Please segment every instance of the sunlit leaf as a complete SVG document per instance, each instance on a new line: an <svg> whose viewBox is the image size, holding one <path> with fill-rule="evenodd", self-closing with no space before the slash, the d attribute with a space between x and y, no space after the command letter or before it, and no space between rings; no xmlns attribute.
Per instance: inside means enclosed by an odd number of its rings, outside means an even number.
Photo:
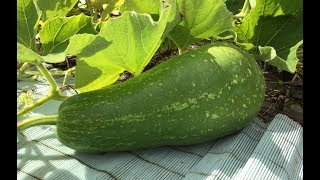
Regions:
<svg viewBox="0 0 320 180"><path fill-rule="evenodd" d="M19 43L17 43L17 60L20 62L26 62L35 64L39 64L44 61L43 60L40 56L29 48L28 48L23 45Z"/></svg>
<svg viewBox="0 0 320 180"><path fill-rule="evenodd" d="M35 51L35 39L37 22L39 19L41 15L41 11L37 11L37 9L35 5L32 0L18 0L17 3L17 42L18 42L29 48L34 51Z"/></svg>
<svg viewBox="0 0 320 180"><path fill-rule="evenodd" d="M236 42L244 48L249 50L257 56L264 57L265 52L269 51L270 53L274 50L277 56L277 59L281 59L284 61L280 64L287 63L287 65L277 66L278 63L273 63L279 60L267 61L284 70L291 72L295 72L295 68L297 62L293 56L289 55L295 48L291 48L296 46L303 38L303 21L302 17L303 11L301 0L256 0L256 6L251 11L243 20L241 24L234 28L234 30L237 34L236 38ZM292 67L288 68L283 69L285 67Z"/></svg>
<svg viewBox="0 0 320 180"><path fill-rule="evenodd" d="M127 11L134 11L138 13L154 14L159 14L160 11L159 6L160 3L159 0L126 0L122 6L120 8L122 12Z"/></svg>
<svg viewBox="0 0 320 180"><path fill-rule="evenodd" d="M48 58L45 58L45 60L51 59L50 62L63 62L65 57L61 56L68 45L69 38L78 33L83 32L95 32L91 23L91 18L82 14L70 17L57 17L46 21L40 33L40 38L42 45L43 50L42 55L44 56L48 55Z"/></svg>
<svg viewBox="0 0 320 180"><path fill-rule="evenodd" d="M174 28L170 34L170 38L175 42L180 49L184 49L190 44L198 41L202 39L218 35L232 28L233 15L227 8L223 0L205 0L201 1L195 0L185 0L181 2L181 9L183 16L183 21Z"/></svg>
<svg viewBox="0 0 320 180"><path fill-rule="evenodd" d="M159 21L155 22L149 14L141 14L134 12L126 12L119 17L110 19L101 30L97 36L87 35L78 35L72 38L71 42L66 52L77 56L78 61L76 71L77 74L89 74L93 72L95 74L91 76L77 77L76 82L76 86L87 86L85 90L93 89L113 83L117 79L113 77L119 77L120 71L122 72L126 70L136 76L140 74L151 59L168 33L176 24L179 16L176 1L172 0L169 6L161 7L162 11L161 10Z"/></svg>
<svg viewBox="0 0 320 180"><path fill-rule="evenodd" d="M50 19L56 17L65 17L70 10L78 3L78 0L34 0L35 2L43 13L43 15L42 20L45 21L48 19Z"/></svg>

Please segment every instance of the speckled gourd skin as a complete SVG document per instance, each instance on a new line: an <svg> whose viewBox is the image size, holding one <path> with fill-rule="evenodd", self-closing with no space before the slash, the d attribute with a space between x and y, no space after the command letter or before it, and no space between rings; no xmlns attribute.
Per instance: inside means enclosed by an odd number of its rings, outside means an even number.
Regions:
<svg viewBox="0 0 320 180"><path fill-rule="evenodd" d="M65 145L76 150L90 152L123 151L147 148L165 145L185 145L199 143L218 138L238 131L246 126L256 116L262 105L264 97L265 87L264 77L258 65L252 56L236 46L223 42L218 42L187 52L180 56L174 57L146 72L125 82L99 90L79 94L71 97L64 101L59 108L57 127L57 137Z"/></svg>

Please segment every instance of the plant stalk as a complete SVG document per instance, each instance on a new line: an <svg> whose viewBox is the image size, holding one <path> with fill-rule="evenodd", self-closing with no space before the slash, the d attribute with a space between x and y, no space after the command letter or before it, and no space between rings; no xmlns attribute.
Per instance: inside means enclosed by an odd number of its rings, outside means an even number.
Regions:
<svg viewBox="0 0 320 180"><path fill-rule="evenodd" d="M85 0L88 8L89 8L90 15L93 17L93 21L96 22L97 18L96 14L94 13L92 5L90 0Z"/></svg>
<svg viewBox="0 0 320 180"><path fill-rule="evenodd" d="M50 100L60 100L62 101L69 97L67 96L62 96L56 93L52 94L53 93L49 93L48 95L41 98L33 104L26 106L17 112L17 116L19 117L27 113L33 109L39 106L40 106L46 102Z"/></svg>
<svg viewBox="0 0 320 180"><path fill-rule="evenodd" d="M17 122L17 129L18 131L22 131L23 130L34 126L43 125L56 125L56 122L58 118L58 115L45 115L47 116L42 116L29 118L21 121L19 122Z"/></svg>
<svg viewBox="0 0 320 180"><path fill-rule="evenodd" d="M55 81L51 75L45 67L41 64L37 64L36 66L45 77L48 81L51 87L51 88L48 95L41 98L33 104L26 106L22 109L17 112L17 115L18 117L23 115L35 108L41 105L47 101L52 100L64 100L69 97L67 96L62 96L59 94L59 90Z"/></svg>
<svg viewBox="0 0 320 180"><path fill-rule="evenodd" d="M24 74L29 75L42 75L42 73L38 71L25 71ZM58 75L62 75L61 76L65 74L64 71L50 71L51 76L52 75L56 75L54 76Z"/></svg>
<svg viewBox="0 0 320 180"><path fill-rule="evenodd" d="M51 87L50 95L51 94L58 94L58 90L57 85L55 81L51 75L48 71L43 65L44 64L37 64L36 66L45 77L48 81Z"/></svg>
<svg viewBox="0 0 320 180"><path fill-rule="evenodd" d="M26 69L29 65L29 63L25 62L24 62L22 66L18 69L17 74L17 78L21 77L20 76Z"/></svg>

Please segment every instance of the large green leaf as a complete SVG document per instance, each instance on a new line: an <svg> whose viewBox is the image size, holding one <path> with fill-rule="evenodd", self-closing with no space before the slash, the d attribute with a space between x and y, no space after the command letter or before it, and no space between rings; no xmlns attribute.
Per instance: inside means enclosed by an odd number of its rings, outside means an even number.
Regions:
<svg viewBox="0 0 320 180"><path fill-rule="evenodd" d="M159 14L159 0L126 0L122 6L120 8L122 12L127 11L134 11L138 13L142 13L153 14Z"/></svg>
<svg viewBox="0 0 320 180"><path fill-rule="evenodd" d="M47 57L44 57L45 61L48 62L55 63L64 61L64 51L67 47L69 38L74 35L81 32L94 32L90 17L80 14L80 15L69 17L57 17L46 21L40 33L40 38L42 45L43 50L42 55L47 55Z"/></svg>
<svg viewBox="0 0 320 180"><path fill-rule="evenodd" d="M102 88L111 84L117 80L119 76L125 69L120 66L116 65L111 62L102 60L97 58L95 59L90 59L90 63L85 60L82 60L78 58L77 63L75 80L76 84L76 88L82 92L90 91ZM70 43L68 47L65 52L65 54L80 54L83 48L84 48L93 41L95 40L96 48L105 48L109 44L102 39L98 40L96 35L88 34L79 34L70 38ZM97 51L98 49L92 50Z"/></svg>
<svg viewBox="0 0 320 180"><path fill-rule="evenodd" d="M31 49L35 52L35 37L37 22L41 16L41 12L37 10L35 5L32 0L18 0L17 3L17 42L18 42Z"/></svg>
<svg viewBox="0 0 320 180"><path fill-rule="evenodd" d="M223 0L201 0L203 1L195 0L185 0L181 2L181 6L180 8L183 15L183 21L174 28L170 34L170 38L175 42L180 49L184 49L191 43L196 42L201 39L210 37L218 35L232 28L233 15L227 8Z"/></svg>
<svg viewBox="0 0 320 180"><path fill-rule="evenodd" d="M289 55L290 53L294 54L296 53L291 51L297 48L293 48L303 39L303 22L302 17L303 9L301 0L256 0L256 5L244 19L241 24L234 28L234 30L237 34L236 42L248 50L252 51L257 57L274 57L275 52L277 58L271 61L270 60L261 59L270 62L271 62L278 67L289 72L294 72L297 62L293 56ZM277 64L283 64L284 62L288 64L286 65L277 66ZM274 63L277 61L285 61L283 62ZM274 50L270 50L271 46ZM274 54L267 54L272 52Z"/></svg>
<svg viewBox="0 0 320 180"><path fill-rule="evenodd" d="M48 19L56 17L62 17L66 16L69 11L78 3L78 0L34 0L37 4L40 9L41 11L42 9L43 15L42 20L45 21Z"/></svg>
<svg viewBox="0 0 320 180"><path fill-rule="evenodd" d="M44 61L43 60L42 57L41 57L36 53L29 48L19 43L17 43L17 60L20 62L26 62L35 64L39 64Z"/></svg>
<svg viewBox="0 0 320 180"><path fill-rule="evenodd" d="M245 0L225 0L226 5L229 10L235 14L239 13L241 10L244 4Z"/></svg>
<svg viewBox="0 0 320 180"><path fill-rule="evenodd" d="M136 76L140 74L151 59L170 30L177 23L179 14L175 0L170 1L170 6L162 9L158 23L154 21L149 14L139 14L133 11L131 12L126 12L117 18L110 19L102 29L98 35L94 36L85 34L76 36L72 38L66 52L77 56L78 61L76 69L76 88L86 87L79 90L84 91L88 91L106 86L116 81L120 73L126 70ZM93 75L88 74L93 73Z"/></svg>
<svg viewBox="0 0 320 180"><path fill-rule="evenodd" d="M268 63L276 67L289 72L295 72L297 63L299 60L296 53L300 45L302 45L303 41L304 40L302 40L288 50L290 51L289 52L285 59L284 59L279 56L274 48L270 46L266 46L262 47L260 46L258 47L259 51L259 59Z"/></svg>

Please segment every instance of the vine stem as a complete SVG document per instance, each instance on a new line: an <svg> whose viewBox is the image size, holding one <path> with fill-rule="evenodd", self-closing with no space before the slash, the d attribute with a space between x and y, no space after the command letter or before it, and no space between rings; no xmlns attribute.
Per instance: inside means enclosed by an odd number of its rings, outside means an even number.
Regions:
<svg viewBox="0 0 320 180"><path fill-rule="evenodd" d="M45 77L48 81L51 87L51 89L50 93L53 94L58 94L58 90L57 85L55 81L51 75L48 71L43 65L44 64L37 64L36 66Z"/></svg>
<svg viewBox="0 0 320 180"><path fill-rule="evenodd" d="M34 117L23 120L19 122L17 122L17 129L18 131L22 131L23 130L34 126L43 125L56 125L57 119L58 119L58 115L48 115L44 116Z"/></svg>
<svg viewBox="0 0 320 180"><path fill-rule="evenodd" d="M40 71L45 77L48 81L51 87L50 91L49 91L48 95L44 96L34 103L24 107L24 108L18 111L17 114L18 117L23 115L35 108L41 105L47 101L52 100L64 100L69 97L67 96L62 96L59 94L59 90L55 81L51 75L45 67L40 63L41 64L36 64L37 67Z"/></svg>
<svg viewBox="0 0 320 180"><path fill-rule="evenodd" d="M21 77L20 76L26 69L29 65L29 63L25 62L24 62L22 66L18 69L17 74L17 78Z"/></svg>
<svg viewBox="0 0 320 180"><path fill-rule="evenodd" d="M25 71L24 74L29 75L41 75L42 73L38 71ZM65 75L65 72L63 71L50 71L50 74L53 75L59 75L57 76L61 75L61 76Z"/></svg>
<svg viewBox="0 0 320 180"><path fill-rule="evenodd" d="M178 49L178 54L181 55L182 55L183 51L183 49L179 48Z"/></svg>
<svg viewBox="0 0 320 180"><path fill-rule="evenodd" d="M96 14L94 13L92 5L90 0L85 0L88 8L89 8L90 15L93 17L93 21L95 22L97 18Z"/></svg>

